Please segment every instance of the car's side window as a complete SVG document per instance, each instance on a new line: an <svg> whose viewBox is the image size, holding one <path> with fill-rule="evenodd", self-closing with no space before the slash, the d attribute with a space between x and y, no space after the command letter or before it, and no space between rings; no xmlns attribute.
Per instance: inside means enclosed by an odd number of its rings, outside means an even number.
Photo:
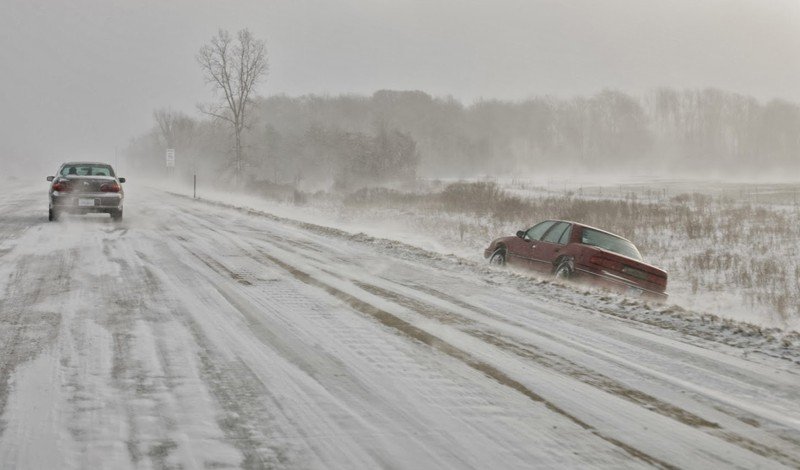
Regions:
<svg viewBox="0 0 800 470"><path fill-rule="evenodd" d="M569 224L569 227L565 230L560 238L559 237L558 243L564 245L568 243L571 237L572 229L572 224Z"/></svg>
<svg viewBox="0 0 800 470"><path fill-rule="evenodd" d="M533 241L537 241L541 239L541 238L550 227L556 223L555 221L546 221L540 223L529 229L526 233L526 239Z"/></svg>
<svg viewBox="0 0 800 470"><path fill-rule="evenodd" d="M546 234L542 240L543 241L551 243L557 243L566 230L570 225L569 223L565 222L559 222L551 228Z"/></svg>

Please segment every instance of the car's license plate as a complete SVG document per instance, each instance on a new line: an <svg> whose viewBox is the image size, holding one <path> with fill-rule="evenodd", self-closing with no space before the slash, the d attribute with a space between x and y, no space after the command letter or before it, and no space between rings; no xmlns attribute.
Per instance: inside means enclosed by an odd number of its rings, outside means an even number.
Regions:
<svg viewBox="0 0 800 470"><path fill-rule="evenodd" d="M84 199L82 198L78 200L78 205L81 207L87 207L94 206L95 204L95 200L93 199Z"/></svg>

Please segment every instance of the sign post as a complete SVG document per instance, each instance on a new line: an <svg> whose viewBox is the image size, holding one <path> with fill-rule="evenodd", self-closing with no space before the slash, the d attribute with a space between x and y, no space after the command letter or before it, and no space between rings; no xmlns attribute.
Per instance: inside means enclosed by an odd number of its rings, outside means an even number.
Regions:
<svg viewBox="0 0 800 470"><path fill-rule="evenodd" d="M166 149L166 164L167 172L170 176L174 173L175 161L175 149Z"/></svg>

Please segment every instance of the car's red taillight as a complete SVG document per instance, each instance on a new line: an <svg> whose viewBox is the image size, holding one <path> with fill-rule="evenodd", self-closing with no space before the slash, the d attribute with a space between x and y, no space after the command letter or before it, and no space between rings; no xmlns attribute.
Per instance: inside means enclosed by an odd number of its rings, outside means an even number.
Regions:
<svg viewBox="0 0 800 470"><path fill-rule="evenodd" d="M122 189L121 188L119 184L115 182L111 182L113 183L108 183L104 184L100 187L100 191L103 192L118 192Z"/></svg>
<svg viewBox="0 0 800 470"><path fill-rule="evenodd" d="M62 182L57 182L53 183L52 187L53 191L66 192L71 190L71 189L70 185L66 182L60 181Z"/></svg>

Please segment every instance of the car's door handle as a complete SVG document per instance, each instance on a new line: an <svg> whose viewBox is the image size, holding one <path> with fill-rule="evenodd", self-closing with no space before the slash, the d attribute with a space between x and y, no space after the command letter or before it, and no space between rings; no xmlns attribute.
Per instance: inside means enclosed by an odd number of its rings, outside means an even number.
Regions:
<svg viewBox="0 0 800 470"><path fill-rule="evenodd" d="M531 249L535 249L536 247L535 243L534 245L533 243L531 246Z"/></svg>

